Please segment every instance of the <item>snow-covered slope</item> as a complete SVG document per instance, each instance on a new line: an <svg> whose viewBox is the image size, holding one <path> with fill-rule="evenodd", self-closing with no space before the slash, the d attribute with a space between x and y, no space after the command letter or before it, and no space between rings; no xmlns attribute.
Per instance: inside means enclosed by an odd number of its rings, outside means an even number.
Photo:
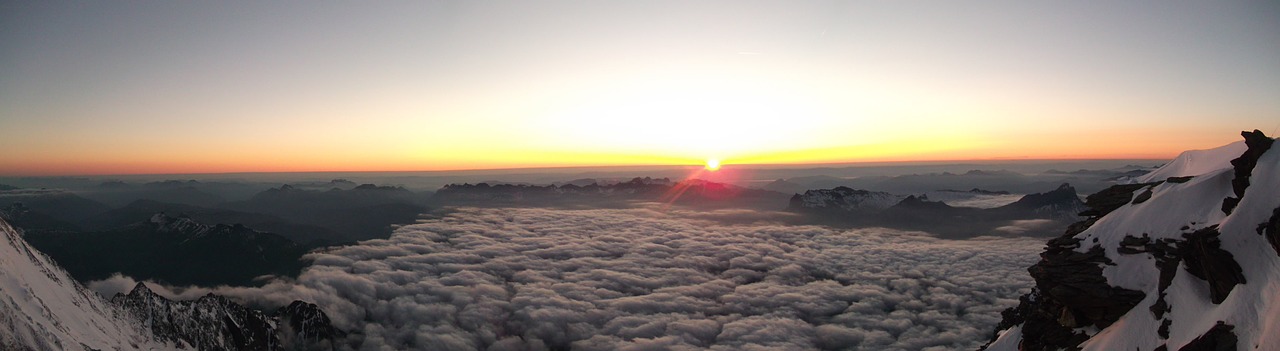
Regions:
<svg viewBox="0 0 1280 351"><path fill-rule="evenodd" d="M17 231L6 222L0 220L0 280L0 350L76 350L89 349L102 350L171 349L172 347L154 342L148 332L122 315L122 311L78 283L48 257L28 245Z"/></svg>
<svg viewBox="0 0 1280 351"><path fill-rule="evenodd" d="M1230 166L1229 161L1241 155L1247 149L1243 140L1219 147L1205 150L1191 150L1183 152L1171 162L1150 173L1137 178L1138 183L1152 182L1178 176L1191 176L1209 173Z"/></svg>
<svg viewBox="0 0 1280 351"><path fill-rule="evenodd" d="M1271 147L1273 140L1256 131L1245 134L1246 140L1214 149L1186 152L1162 168L1140 179L1144 183L1120 185L1089 196L1091 219L1075 224L1065 235L1050 241L1041 261L1029 269L1038 286L1016 308L1005 312L1000 331L988 350L1034 350L1055 349L1122 350L1280 350L1280 264L1280 147Z"/></svg>

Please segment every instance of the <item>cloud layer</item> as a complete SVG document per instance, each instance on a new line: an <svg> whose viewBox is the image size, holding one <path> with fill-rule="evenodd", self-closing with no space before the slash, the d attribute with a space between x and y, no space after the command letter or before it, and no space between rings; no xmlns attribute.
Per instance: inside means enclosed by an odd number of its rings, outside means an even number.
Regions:
<svg viewBox="0 0 1280 351"><path fill-rule="evenodd" d="M218 288L216 292L258 304L275 305L302 298L321 304L340 328L357 332L350 346L359 349L512 350L564 349L609 350L715 349L719 350L792 349L943 350L973 348L987 340L1001 310L1016 304L1016 298L1033 284L1024 269L1034 262L1043 240L985 237L961 241L941 240L919 233L877 229L838 230L824 227L741 223L742 213L663 212L647 210L463 209L443 218L401 228L391 237L309 255L315 262L295 281L274 281L261 288ZM94 283L97 291L125 290L133 284L126 276ZM160 292L190 298L207 292L207 288Z"/></svg>

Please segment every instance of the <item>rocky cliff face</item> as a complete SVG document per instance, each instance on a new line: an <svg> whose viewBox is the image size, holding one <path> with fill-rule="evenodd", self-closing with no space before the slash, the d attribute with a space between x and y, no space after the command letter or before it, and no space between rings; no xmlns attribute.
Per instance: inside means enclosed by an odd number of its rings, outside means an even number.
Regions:
<svg viewBox="0 0 1280 351"><path fill-rule="evenodd" d="M332 327L326 314L313 304L297 301L276 311L270 315L243 306L222 297L210 294L195 300L185 301L172 301L153 292L143 283L139 283L130 293L116 295L111 301L150 330L160 340L201 350L255 350L334 349L336 340L342 336L341 332Z"/></svg>
<svg viewBox="0 0 1280 351"><path fill-rule="evenodd" d="M1137 179L1137 183L1115 186L1087 197L1086 219L1072 225L1062 236L1049 241L1040 261L1028 269L1037 285L1015 308L1006 311L988 350L1275 350L1280 339L1280 307L1274 287L1280 283L1280 245L1276 245L1277 225L1280 220L1280 152L1270 151L1273 140L1256 131L1243 133L1245 141L1210 150L1187 152L1157 171Z"/></svg>

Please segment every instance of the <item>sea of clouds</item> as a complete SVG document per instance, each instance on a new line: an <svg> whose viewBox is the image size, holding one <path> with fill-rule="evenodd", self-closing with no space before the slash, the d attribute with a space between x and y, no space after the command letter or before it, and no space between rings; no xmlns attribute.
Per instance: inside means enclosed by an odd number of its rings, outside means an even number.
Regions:
<svg viewBox="0 0 1280 351"><path fill-rule="evenodd" d="M771 224L768 216L741 211L497 209L464 208L443 217L400 228L389 239L367 241L308 255L314 263L295 280L275 280L259 288L157 288L158 292L178 298L194 298L211 291L257 305L281 305L298 298L315 302L328 312L337 327L354 332L347 342L352 349L497 350L670 350L693 349L738 350L772 349L937 350L973 349L989 340L1000 311L1013 305L1034 284L1024 269L1035 261L1045 239L986 237L963 240L941 240L922 233L875 228L849 229ZM120 276L90 284L102 294L126 292L135 282Z"/></svg>

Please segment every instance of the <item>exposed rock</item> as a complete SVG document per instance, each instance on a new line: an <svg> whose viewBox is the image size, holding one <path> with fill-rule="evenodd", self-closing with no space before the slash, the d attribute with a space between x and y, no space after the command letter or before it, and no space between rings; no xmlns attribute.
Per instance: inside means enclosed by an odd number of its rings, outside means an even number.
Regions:
<svg viewBox="0 0 1280 351"><path fill-rule="evenodd" d="M1115 185L1103 190L1088 196L1084 202L1089 209L1080 213L1080 216L1099 218L1132 201L1133 197L1133 192L1143 187L1155 184L1157 183L1138 183L1134 184L1125 184Z"/></svg>
<svg viewBox="0 0 1280 351"><path fill-rule="evenodd" d="M1123 238L1120 243L1120 247L1116 250L1120 253L1125 254L1135 254L1149 252L1147 247L1151 242L1151 238L1145 234L1141 237L1127 236Z"/></svg>
<svg viewBox="0 0 1280 351"><path fill-rule="evenodd" d="M334 340L344 335L330 325L328 317L314 305L299 301L280 309L272 316L242 306L223 297L210 294L195 300L183 301L172 301L152 291L143 283L138 283L129 294L117 294L111 301L148 327L159 340L190 345L200 350L272 350L295 349L335 349Z"/></svg>
<svg viewBox="0 0 1280 351"><path fill-rule="evenodd" d="M1253 170L1262 154L1269 150L1275 140L1268 137L1259 130L1255 130L1252 132L1242 132L1241 134L1245 139L1245 143L1248 148L1241 156L1230 161L1234 168L1234 177L1232 180L1232 185L1235 197L1228 197L1224 199L1222 209L1224 213L1231 214L1245 193L1250 184L1250 178Z"/></svg>
<svg viewBox="0 0 1280 351"><path fill-rule="evenodd" d="M286 340L285 344L320 345L328 345L334 348L333 341L342 337L346 334L333 327L329 318L317 305L301 301L294 301L290 305L282 307L272 315L279 323L278 328L286 335L293 338L281 338Z"/></svg>
<svg viewBox="0 0 1280 351"><path fill-rule="evenodd" d="M246 309L224 298L210 294L196 300L177 302L171 301L153 292L142 283L138 283L128 295L119 294L111 300L149 327L158 339L180 344L184 343L202 350L266 350L280 343L267 317L260 312Z"/></svg>
<svg viewBox="0 0 1280 351"><path fill-rule="evenodd" d="M1216 325L1206 332L1178 350L1181 351L1232 351L1237 350L1238 339L1233 331L1234 327L1226 324L1222 321L1218 321Z"/></svg>
<svg viewBox="0 0 1280 351"><path fill-rule="evenodd" d="M1225 213L1230 214L1234 209L1239 204L1240 200L1238 197L1225 197L1221 209Z"/></svg>
<svg viewBox="0 0 1280 351"><path fill-rule="evenodd" d="M1021 297L1019 305L1002 312L1002 320L995 330L1004 330L1016 325L1022 325L1022 340L1020 346L1022 350L1079 350L1079 345L1090 337L1074 329L1092 325L1102 329L1110 325L1145 298L1142 292L1110 286L1102 274L1103 265L1114 264L1097 244L1084 253L1076 252L1081 246L1081 239L1074 237L1089 228L1101 217L1130 202L1136 190L1156 183L1116 185L1087 197L1085 204L1089 209L1079 214L1090 218L1071 224L1064 234L1048 242L1039 262L1027 269L1036 281L1036 287L1028 294ZM1126 239L1131 250L1144 253L1150 238Z"/></svg>
<svg viewBox="0 0 1280 351"><path fill-rule="evenodd" d="M1184 235L1186 241L1178 243L1178 251L1184 261L1187 271L1194 276L1207 281L1210 287L1211 300L1216 304L1222 303L1236 285L1246 283L1240 266L1230 252L1221 249L1220 244L1219 233L1216 226L1212 226Z"/></svg>
<svg viewBox="0 0 1280 351"><path fill-rule="evenodd" d="M1265 237L1275 252L1280 256L1280 207L1273 210L1272 215L1268 221L1258 225L1257 229L1257 233Z"/></svg>
<svg viewBox="0 0 1280 351"><path fill-rule="evenodd" d="M1093 246L1086 254L1075 251L1073 246L1078 246L1078 242L1073 245L1063 245L1068 241L1055 239L1042 255L1042 260L1028 270L1037 283L1037 289L1047 298L1062 304L1078 323L1073 327L1095 325L1102 329L1108 326L1146 297L1142 292L1110 286L1102 274L1102 264L1113 264L1100 246Z"/></svg>
<svg viewBox="0 0 1280 351"><path fill-rule="evenodd" d="M1148 245L1148 251L1155 258L1157 267L1159 272L1157 293L1159 294L1157 302L1150 308L1157 319L1163 318L1163 315L1172 309L1164 299L1166 296L1165 291L1172 283L1173 278L1176 276L1178 266L1181 261L1181 257L1173 241L1168 239L1165 239Z"/></svg>
<svg viewBox="0 0 1280 351"><path fill-rule="evenodd" d="M1132 204L1139 204L1143 203L1148 200L1153 196L1152 188L1148 188L1141 193L1132 200Z"/></svg>
<svg viewBox="0 0 1280 351"><path fill-rule="evenodd" d="M1073 330L1060 324L1058 319L1048 317L1063 318L1064 307L1054 301L1035 300L1041 294L1034 288L1031 293L1021 296L1018 307L1007 309L1002 312L1002 320L997 326L996 331L1003 330L1022 324L1022 334L1027 335L1034 335L1036 338L1024 338L1020 345L1022 350L1055 350L1059 349L1080 350L1076 346L1088 339L1088 335ZM985 345L978 350L985 350L987 346ZM998 333L993 335L993 340Z"/></svg>

